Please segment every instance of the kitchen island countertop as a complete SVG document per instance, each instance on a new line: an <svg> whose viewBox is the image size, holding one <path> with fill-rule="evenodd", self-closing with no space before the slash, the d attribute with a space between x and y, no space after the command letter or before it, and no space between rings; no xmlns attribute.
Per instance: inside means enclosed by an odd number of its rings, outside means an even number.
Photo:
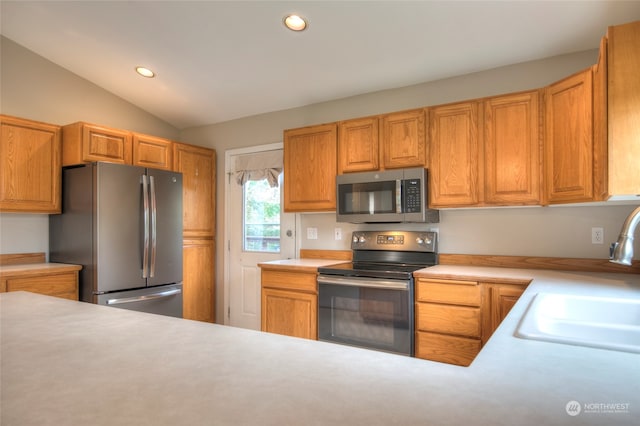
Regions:
<svg viewBox="0 0 640 426"><path fill-rule="evenodd" d="M640 416L640 355L629 353L520 339L512 335L531 298L539 291L640 298L640 276L628 274L590 273L447 266L437 266L420 272L436 276L442 274L533 279L526 291L471 365L462 367L357 348L76 302L22 292L0 294L1 334L1 425L99 425L132 424L140 425L333 424L365 425L462 424L472 425L635 424Z"/></svg>

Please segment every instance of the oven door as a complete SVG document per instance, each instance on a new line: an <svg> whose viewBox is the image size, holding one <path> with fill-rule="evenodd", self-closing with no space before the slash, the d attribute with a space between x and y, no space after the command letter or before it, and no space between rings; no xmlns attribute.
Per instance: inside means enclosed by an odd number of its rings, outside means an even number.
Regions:
<svg viewBox="0 0 640 426"><path fill-rule="evenodd" d="M413 356L414 344L413 280L396 280L372 278L334 276L321 274L318 278L319 289L318 298L318 340L326 341Z"/></svg>

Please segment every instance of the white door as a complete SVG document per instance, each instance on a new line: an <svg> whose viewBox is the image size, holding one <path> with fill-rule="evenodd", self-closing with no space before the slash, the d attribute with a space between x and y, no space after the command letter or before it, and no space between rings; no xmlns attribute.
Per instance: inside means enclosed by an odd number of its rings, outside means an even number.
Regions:
<svg viewBox="0 0 640 426"><path fill-rule="evenodd" d="M278 187L271 187L266 179L248 181L242 185L237 182L233 170L238 155L248 155L247 150L235 150L228 153L226 160L229 164L225 168L230 171L227 181L227 250L225 264L227 272L225 282L225 288L228 300L225 324L238 327L261 330L261 291L260 268L256 265L261 262L291 258L295 258L295 214L283 213L282 173L278 179L279 183ZM273 149L249 154L258 155L273 156ZM281 156L281 143L278 150Z"/></svg>

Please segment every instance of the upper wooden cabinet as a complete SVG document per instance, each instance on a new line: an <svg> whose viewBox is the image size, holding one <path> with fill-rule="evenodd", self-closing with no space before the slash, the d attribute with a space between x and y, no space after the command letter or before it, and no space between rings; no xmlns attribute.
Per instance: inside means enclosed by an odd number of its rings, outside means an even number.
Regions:
<svg viewBox="0 0 640 426"><path fill-rule="evenodd" d="M216 154L214 150L180 143L173 143L174 170L183 173L183 234L185 238L202 237L211 237L215 235L215 186Z"/></svg>
<svg viewBox="0 0 640 426"><path fill-rule="evenodd" d="M640 21L633 23L611 27L608 31L608 51L604 55L608 60L608 102L608 140L609 144L608 155L608 194L614 196L631 196L635 198L640 194L640 167L638 167L640 156L640 79L638 75L640 68Z"/></svg>
<svg viewBox="0 0 640 426"><path fill-rule="evenodd" d="M426 137L425 114L424 109L415 110L393 113L382 116L381 121L381 155L383 168L425 167L426 161Z"/></svg>
<svg viewBox="0 0 640 426"><path fill-rule="evenodd" d="M380 166L379 121L378 117L370 117L366 118L344 121L338 123L338 174L353 172L374 171L379 170Z"/></svg>
<svg viewBox="0 0 640 426"><path fill-rule="evenodd" d="M59 126L2 115L0 117L0 212L61 213L61 130Z"/></svg>
<svg viewBox="0 0 640 426"><path fill-rule="evenodd" d="M169 140L153 136L136 133L132 133L133 153L133 164L140 166L158 169L171 170L173 166L172 157L172 146L173 142Z"/></svg>
<svg viewBox="0 0 640 426"><path fill-rule="evenodd" d="M487 205L522 205L539 204L541 200L541 139L539 135L539 94L537 90L523 93L489 98L484 102L484 200Z"/></svg>
<svg viewBox="0 0 640 426"><path fill-rule="evenodd" d="M429 166L430 207L470 206L477 205L480 201L479 195L481 170L479 161L480 157L481 137L479 122L481 118L481 104L477 102L465 102L434 107L429 109L430 158Z"/></svg>
<svg viewBox="0 0 640 426"><path fill-rule="evenodd" d="M291 212L331 211L336 209L336 183L335 179L337 170L337 127L335 123L327 124L284 131L284 211Z"/></svg>
<svg viewBox="0 0 640 426"><path fill-rule="evenodd" d="M549 86L545 90L545 117L544 170L546 203L588 202L596 200L594 189L594 169L595 161L594 154L597 150L593 127L593 79L592 68L582 71Z"/></svg>
<svg viewBox="0 0 640 426"><path fill-rule="evenodd" d="M128 164L132 164L132 134L128 131L110 128L82 122L79 122L63 126L63 145L62 166L79 164L96 161L105 161L115 163Z"/></svg>

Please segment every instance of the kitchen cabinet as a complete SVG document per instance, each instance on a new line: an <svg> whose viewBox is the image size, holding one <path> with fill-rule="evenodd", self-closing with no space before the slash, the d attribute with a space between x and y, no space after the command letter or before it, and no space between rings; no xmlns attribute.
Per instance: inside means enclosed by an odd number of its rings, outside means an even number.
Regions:
<svg viewBox="0 0 640 426"><path fill-rule="evenodd" d="M183 242L183 317L187 319L210 322L215 322L215 274L214 261L215 248L214 239L185 239Z"/></svg>
<svg viewBox="0 0 640 426"><path fill-rule="evenodd" d="M482 294L480 284L475 281L457 281L449 280L445 281L419 278L416 285L416 331L415 356L419 358L465 366L469 365L480 351L482 344L481 338L482 334L481 306Z"/></svg>
<svg viewBox="0 0 640 426"><path fill-rule="evenodd" d="M78 273L82 266L63 264L50 264L45 262L34 264L21 264L4 266L0 266L0 292L21 291L25 291L63 298L77 301L79 296L78 291Z"/></svg>
<svg viewBox="0 0 640 426"><path fill-rule="evenodd" d="M603 104L608 107L607 115L608 123L608 195L615 197L637 199L640 192L640 170L638 163L640 156L640 79L637 74L640 67L640 21L608 28L607 40L604 40L600 53L607 61L608 66L600 67L609 72L605 79L608 81L606 98L595 105Z"/></svg>
<svg viewBox="0 0 640 426"><path fill-rule="evenodd" d="M434 208L445 207L474 206L480 204L481 172L480 155L481 143L480 122L482 115L482 104L474 101L438 106L429 109L429 129L430 151L429 162L430 200L429 205Z"/></svg>
<svg viewBox="0 0 640 426"><path fill-rule="evenodd" d="M598 144L607 143L599 138L594 138L593 73L592 67L550 85L545 90L545 114L544 171L546 203L552 204L597 201L601 198L594 188L594 179L599 179L599 167L604 160L597 157L596 153L601 152Z"/></svg>
<svg viewBox="0 0 640 426"><path fill-rule="evenodd" d="M136 133L132 133L133 157L133 164L144 167L167 170L171 170L173 166L172 157L173 154L172 149L173 142L167 139Z"/></svg>
<svg viewBox="0 0 640 426"><path fill-rule="evenodd" d="M45 213L59 213L61 208L61 130L59 126L0 114L0 212Z"/></svg>
<svg viewBox="0 0 640 426"><path fill-rule="evenodd" d="M483 283L484 290L488 293L488 299L489 307L485 311L482 339L484 345L498 327L526 289L527 283L517 284L497 284Z"/></svg>
<svg viewBox="0 0 640 426"><path fill-rule="evenodd" d="M484 203L488 205L535 205L541 203L541 179L542 175L541 152L541 140L539 132L539 91L526 92L488 98L484 102L484 119L482 123L484 131Z"/></svg>
<svg viewBox="0 0 640 426"><path fill-rule="evenodd" d="M104 161L123 164L132 164L132 135L129 131L111 128L83 122L77 122L62 127L63 150L62 151L62 166L74 165L96 161Z"/></svg>
<svg viewBox="0 0 640 426"><path fill-rule="evenodd" d="M215 218L216 152L210 149L179 143L173 143L173 170L183 173L183 318L215 322Z"/></svg>
<svg viewBox="0 0 640 426"><path fill-rule="evenodd" d="M418 110L405 111L387 114L382 116L380 120L381 122L381 151L382 165L384 169L414 167L425 167L427 151L426 144L426 129L425 122L426 118L424 109L416 109Z"/></svg>
<svg viewBox="0 0 640 426"><path fill-rule="evenodd" d="M262 264L261 275L261 331L316 340L317 336L317 272L303 271L293 271L271 270Z"/></svg>
<svg viewBox="0 0 640 426"><path fill-rule="evenodd" d="M339 122L338 124L338 167L337 174L352 172L374 171L379 170L380 166L379 121L378 117L369 117Z"/></svg>
<svg viewBox="0 0 640 426"><path fill-rule="evenodd" d="M498 279L472 280L437 279L418 277L416 285L416 338L415 357L464 366L470 364L515 304L528 285L528 281L511 280L510 282L502 282Z"/></svg>
<svg viewBox="0 0 640 426"><path fill-rule="evenodd" d="M284 211L292 212L334 211L336 207L336 183L335 179L337 171L337 127L336 123L332 123L284 131Z"/></svg>

